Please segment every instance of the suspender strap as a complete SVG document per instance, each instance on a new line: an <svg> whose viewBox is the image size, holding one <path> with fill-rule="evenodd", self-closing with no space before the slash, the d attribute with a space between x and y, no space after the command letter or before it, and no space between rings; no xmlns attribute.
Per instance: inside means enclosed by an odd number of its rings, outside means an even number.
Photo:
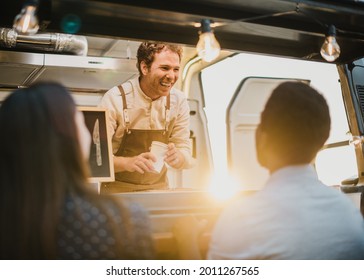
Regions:
<svg viewBox="0 0 364 280"><path fill-rule="evenodd" d="M169 131L168 130L168 128L170 121L170 94L168 94L166 102L165 113L165 132Z"/></svg>
<svg viewBox="0 0 364 280"><path fill-rule="evenodd" d="M168 94L167 99L166 106L166 110L169 110L170 108L170 94Z"/></svg>
<svg viewBox="0 0 364 280"><path fill-rule="evenodd" d="M123 114L126 132L129 133L130 122L127 105L125 92L122 86L118 84L118 88L121 94L123 106ZM170 122L170 94L168 94L166 102L165 111L165 132L168 131L168 127Z"/></svg>
<svg viewBox="0 0 364 280"><path fill-rule="evenodd" d="M129 118L127 105L125 92L122 86L120 85L119 84L118 88L121 94L123 105L123 116L126 130L127 134L129 132L130 120Z"/></svg>

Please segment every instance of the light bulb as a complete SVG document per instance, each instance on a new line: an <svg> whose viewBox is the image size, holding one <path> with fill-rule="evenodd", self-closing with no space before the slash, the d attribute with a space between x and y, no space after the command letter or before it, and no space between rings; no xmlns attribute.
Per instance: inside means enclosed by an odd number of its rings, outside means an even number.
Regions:
<svg viewBox="0 0 364 280"><path fill-rule="evenodd" d="M326 61L331 62L335 61L339 56L340 54L340 47L336 40L336 30L334 26L330 24L329 29L327 35L323 44L320 51L321 55Z"/></svg>
<svg viewBox="0 0 364 280"><path fill-rule="evenodd" d="M32 35L36 34L39 28L38 20L36 15L35 14L36 10L36 6L30 5L28 5L23 7L20 14L17 15L14 20L13 27L17 32L17 33L22 34Z"/></svg>
<svg viewBox="0 0 364 280"><path fill-rule="evenodd" d="M216 58L217 58L220 52L220 46L213 33L211 32L206 32L199 35L199 41L196 47L198 54L204 61L209 62L210 62Z"/></svg>
<svg viewBox="0 0 364 280"><path fill-rule="evenodd" d="M211 29L210 22L209 20L202 20L201 23L201 29L199 37L199 40L196 47L198 55L206 62L210 62L216 58L217 58L220 52L220 46L217 40L216 39L214 34Z"/></svg>

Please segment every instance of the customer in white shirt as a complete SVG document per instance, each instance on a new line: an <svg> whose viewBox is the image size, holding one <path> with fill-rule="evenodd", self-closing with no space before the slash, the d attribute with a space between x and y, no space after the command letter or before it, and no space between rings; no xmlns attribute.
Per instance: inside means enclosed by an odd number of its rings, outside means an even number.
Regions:
<svg viewBox="0 0 364 280"><path fill-rule="evenodd" d="M207 257L213 259L364 259L364 224L362 215L349 198L338 190L325 185L319 181L311 163L329 136L330 126L329 108L323 96L306 84L298 82L286 82L281 84L274 90L261 115L261 121L256 132L256 148L259 163L270 171L270 178L263 189L250 196L241 195L223 211L215 226Z"/></svg>
<svg viewBox="0 0 364 280"><path fill-rule="evenodd" d="M325 185L318 180L312 161L329 136L330 126L329 108L323 96L306 84L298 82L286 82L279 85L269 98L261 115L261 121L256 131L256 143L257 157L260 164L269 170L270 176L263 189L253 194L241 194L223 210L214 227L207 254L207 259L279 259L283 260L298 259L364 259L364 225L363 216L348 197L337 189ZM174 230L181 259L199 259L201 255L198 245L198 239L204 228L203 223L192 216L186 216L177 221Z"/></svg>

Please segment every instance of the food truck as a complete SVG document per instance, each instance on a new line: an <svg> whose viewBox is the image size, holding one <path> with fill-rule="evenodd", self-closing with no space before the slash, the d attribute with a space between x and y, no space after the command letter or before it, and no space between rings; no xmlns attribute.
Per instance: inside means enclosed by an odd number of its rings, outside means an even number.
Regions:
<svg viewBox="0 0 364 280"><path fill-rule="evenodd" d="M344 192L363 213L364 156L363 149L364 123L364 1L306 1L274 0L258 1L236 0L164 1L124 1L40 0L35 2L40 29L35 34L23 34L13 27L14 19L26 1L8 1L0 13L0 104L13 90L42 81L58 81L70 90L77 104L86 113L97 112L100 116L97 128L105 127L107 119L97 107L105 91L138 75L136 64L136 52L140 43L145 40L168 42L182 45L183 51L179 80L175 86L186 94L190 109L190 138L195 165L192 169L180 170L168 169L169 189L164 191L150 191L112 194L118 198L135 201L143 205L150 214L159 259L179 259L172 228L178 217L192 214L208 221L208 229L202 239L202 252L206 252L211 230L221 209L239 192L255 192L261 190L269 173L258 164L255 152L255 130L259 122L259 116L272 90L282 81L293 80L305 82L318 89L325 97L329 105L332 124L330 136L314 163L320 180ZM220 46L215 58L205 57L199 53L198 40L205 33L212 33ZM94 172L90 186L98 189L101 183L114 180L112 163L99 174ZM101 143L93 141L107 150L99 150L106 162L111 162L110 141ZM325 40L334 41L334 45L326 46ZM93 119L90 133L95 128Z"/></svg>

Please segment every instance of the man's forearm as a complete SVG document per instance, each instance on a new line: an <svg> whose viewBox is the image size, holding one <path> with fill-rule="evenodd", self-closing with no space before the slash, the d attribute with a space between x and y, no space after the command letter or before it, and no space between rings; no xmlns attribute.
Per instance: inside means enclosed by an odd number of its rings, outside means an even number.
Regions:
<svg viewBox="0 0 364 280"><path fill-rule="evenodd" d="M120 172L126 171L125 166L125 158L120 156L113 156L114 170L115 173Z"/></svg>

